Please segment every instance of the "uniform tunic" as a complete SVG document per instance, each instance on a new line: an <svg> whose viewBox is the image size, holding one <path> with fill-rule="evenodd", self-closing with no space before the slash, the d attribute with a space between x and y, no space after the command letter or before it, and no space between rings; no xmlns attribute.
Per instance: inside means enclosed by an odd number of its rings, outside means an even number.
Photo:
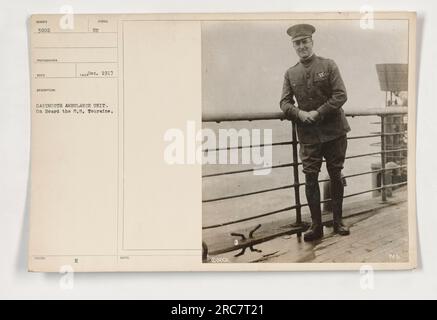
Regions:
<svg viewBox="0 0 437 320"><path fill-rule="evenodd" d="M287 70L285 74L282 94L280 102L280 107L288 118L296 122L297 128L297 134L301 144L317 144L330 141L345 135L350 129L342 108L347 99L347 93L337 65L333 60L320 57L313 54L309 59L300 62ZM306 124L301 122L298 117L298 110L310 111L315 110L319 112L321 118L318 122L311 124Z"/></svg>

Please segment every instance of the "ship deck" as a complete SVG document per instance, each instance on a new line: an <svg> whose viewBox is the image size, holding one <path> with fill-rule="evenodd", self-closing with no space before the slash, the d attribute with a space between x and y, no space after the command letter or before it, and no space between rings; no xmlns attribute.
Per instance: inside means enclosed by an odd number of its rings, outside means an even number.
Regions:
<svg viewBox="0 0 437 320"><path fill-rule="evenodd" d="M288 263L296 262L319 263L345 262L366 263L407 262L409 253L408 247L408 225L407 192L406 187L395 191L386 203L381 202L379 198L373 198L349 204L345 208L345 224L350 227L351 234L347 236L340 236L333 233L332 227L325 226L323 239L312 242L305 242L295 234L288 234L284 233L267 241L255 244L253 248L261 251L251 251L248 247L243 255L236 257L240 250L235 250L210 256L208 260L214 262L248 263L252 262L279 263L283 262ZM263 226L273 233L284 225L284 221ZM331 214L324 214L324 222L329 225ZM246 234L252 227L247 226L239 231ZM209 239L213 242L216 237L216 243L219 236L217 235ZM309 217L305 214L304 221L309 221Z"/></svg>

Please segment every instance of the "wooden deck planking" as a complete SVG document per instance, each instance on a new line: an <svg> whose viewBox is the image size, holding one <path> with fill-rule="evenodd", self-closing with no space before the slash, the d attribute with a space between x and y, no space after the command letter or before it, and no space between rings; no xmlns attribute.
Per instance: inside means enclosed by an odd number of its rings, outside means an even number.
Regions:
<svg viewBox="0 0 437 320"><path fill-rule="evenodd" d="M348 262L362 263L371 262L408 262L408 224L407 201L402 201L394 205L374 210L368 213L346 219L346 224L350 225L351 232L350 236L340 236L332 232L332 228L325 227L325 235L323 239L312 243L306 243L297 239L296 235L284 236L254 246L263 252L251 252L247 249L246 254L239 257L233 257L238 251L230 252L220 255L228 261L237 263L252 262L274 263L279 262L306 262L310 263L329 262L337 263Z"/></svg>

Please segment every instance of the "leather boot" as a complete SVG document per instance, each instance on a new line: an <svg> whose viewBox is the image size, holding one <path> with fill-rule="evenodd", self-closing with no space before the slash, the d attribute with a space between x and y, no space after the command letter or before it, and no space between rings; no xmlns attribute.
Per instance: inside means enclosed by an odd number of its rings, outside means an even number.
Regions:
<svg viewBox="0 0 437 320"><path fill-rule="evenodd" d="M333 216L333 222L334 232L340 235L345 236L350 234L349 228L343 224L342 217L342 210L344 190L344 186L340 171L330 174L331 186L331 197Z"/></svg>
<svg viewBox="0 0 437 320"><path fill-rule="evenodd" d="M305 189L306 195L311 214L312 223L308 231L304 235L304 241L313 241L319 239L323 237L323 228L321 216L320 197L320 191L318 181L318 174L306 174L306 185Z"/></svg>

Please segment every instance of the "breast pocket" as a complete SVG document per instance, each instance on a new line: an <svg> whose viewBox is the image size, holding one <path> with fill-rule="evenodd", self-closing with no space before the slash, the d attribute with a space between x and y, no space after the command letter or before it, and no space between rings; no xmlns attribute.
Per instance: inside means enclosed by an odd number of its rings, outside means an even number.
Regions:
<svg viewBox="0 0 437 320"><path fill-rule="evenodd" d="M317 76L317 73L313 81L314 86L319 94L324 97L330 96L330 92L331 88L330 89L329 75L325 73L323 76Z"/></svg>
<svg viewBox="0 0 437 320"><path fill-rule="evenodd" d="M302 81L291 81L291 85L296 98L298 101L298 102L305 98L306 94L305 86L306 88L306 86L304 82Z"/></svg>
<svg viewBox="0 0 437 320"><path fill-rule="evenodd" d="M316 76L313 81L315 86L322 87L327 87L329 84L329 75L327 74L322 75L324 76Z"/></svg>

